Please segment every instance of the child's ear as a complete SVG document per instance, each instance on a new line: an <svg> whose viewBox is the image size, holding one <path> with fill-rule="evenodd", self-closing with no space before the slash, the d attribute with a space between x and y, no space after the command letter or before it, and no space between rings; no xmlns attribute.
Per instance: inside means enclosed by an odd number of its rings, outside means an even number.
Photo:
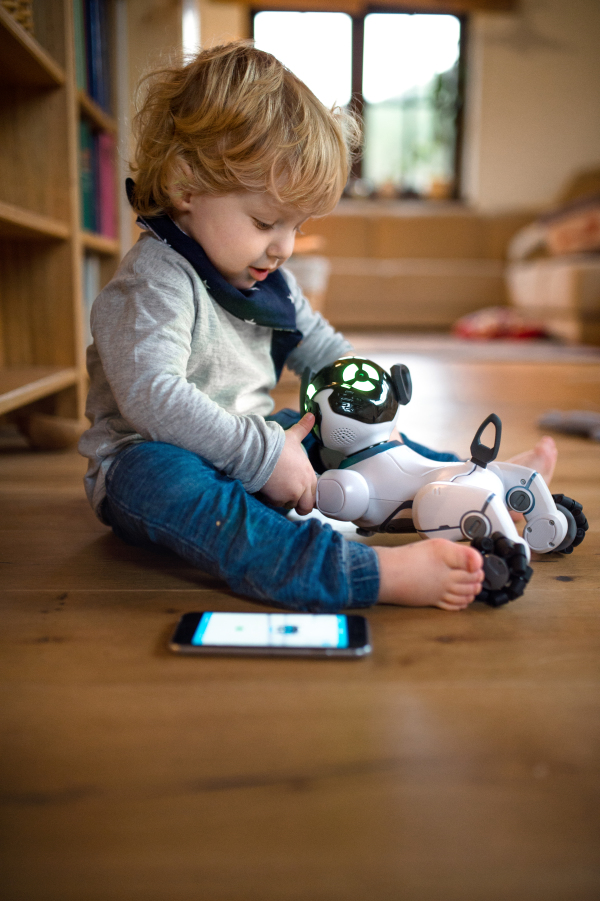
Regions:
<svg viewBox="0 0 600 901"><path fill-rule="evenodd" d="M171 201L173 207L180 212L187 212L190 208L190 204L192 195L191 191L179 188L174 188L169 192Z"/></svg>
<svg viewBox="0 0 600 901"><path fill-rule="evenodd" d="M169 194L173 207L180 212L185 212L189 210L192 193L190 189L185 186L185 182L189 180L192 175L192 171L188 163L183 160L178 160L177 169L169 189Z"/></svg>

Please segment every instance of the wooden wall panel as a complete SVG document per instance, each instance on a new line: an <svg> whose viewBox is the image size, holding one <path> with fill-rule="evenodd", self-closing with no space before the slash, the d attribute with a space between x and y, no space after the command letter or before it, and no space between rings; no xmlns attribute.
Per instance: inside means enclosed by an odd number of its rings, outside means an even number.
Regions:
<svg viewBox="0 0 600 901"><path fill-rule="evenodd" d="M442 259L455 258L479 258L484 255L484 239L480 217L458 213L439 216L418 215L405 217L393 216L381 216L373 221L374 256L385 259L401 257Z"/></svg>
<svg viewBox="0 0 600 901"><path fill-rule="evenodd" d="M306 233L324 238L322 251L333 264L324 304L324 314L337 327L447 329L460 317L477 309L507 303L504 268L508 243L517 230L534 218L535 213L517 212L508 214L484 215L458 204L391 203L343 200L330 217L310 221L302 228Z"/></svg>
<svg viewBox="0 0 600 901"><path fill-rule="evenodd" d="M337 328L362 328L375 330L384 328L446 330L460 317L483 307L506 303L506 290L501 266L482 266L476 261L452 262L449 266L442 261L430 261L428 266L414 265L424 261L407 261L405 266L386 265L370 260L359 261L334 258L324 313Z"/></svg>
<svg viewBox="0 0 600 901"><path fill-rule="evenodd" d="M321 219L310 220L302 226L302 231L307 235L318 235L324 239L324 251L327 256L353 256L362 257L371 255L371 235L370 224L366 218L361 216L339 217L332 215Z"/></svg>

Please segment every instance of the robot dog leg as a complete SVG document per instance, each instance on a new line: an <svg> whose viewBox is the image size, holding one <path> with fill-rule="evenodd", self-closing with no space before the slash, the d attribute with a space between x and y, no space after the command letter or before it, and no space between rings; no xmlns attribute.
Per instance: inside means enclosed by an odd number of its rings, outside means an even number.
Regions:
<svg viewBox="0 0 600 901"><path fill-rule="evenodd" d="M583 540L589 525L580 504L562 494L552 495L542 477L536 472L526 467L514 464L493 462L488 468L495 472L503 482L507 507L524 515L526 523L523 536L530 548L540 554L555 552L570 554Z"/></svg>
<svg viewBox="0 0 600 901"><path fill-rule="evenodd" d="M505 505L501 494L492 490L493 486L461 484L444 481L430 483L422 487L415 496L412 511L417 530L421 537L444 537L454 541L466 539L482 554L485 577L482 591L477 598L490 606L498 607L522 595L533 572L529 564L530 552L526 543L519 535ZM486 478L491 482L496 482L496 478L488 473Z"/></svg>

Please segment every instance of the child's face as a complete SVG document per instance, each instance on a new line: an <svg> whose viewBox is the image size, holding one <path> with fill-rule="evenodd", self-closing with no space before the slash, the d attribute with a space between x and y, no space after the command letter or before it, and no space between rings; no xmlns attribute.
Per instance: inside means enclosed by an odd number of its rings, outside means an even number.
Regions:
<svg viewBox="0 0 600 901"><path fill-rule="evenodd" d="M286 261L293 251L295 237L302 223L309 217L294 207L280 204L269 194L240 191L219 196L186 194L175 202L176 209L173 216L178 225L201 245L211 262L229 283L239 289L249 289Z"/></svg>

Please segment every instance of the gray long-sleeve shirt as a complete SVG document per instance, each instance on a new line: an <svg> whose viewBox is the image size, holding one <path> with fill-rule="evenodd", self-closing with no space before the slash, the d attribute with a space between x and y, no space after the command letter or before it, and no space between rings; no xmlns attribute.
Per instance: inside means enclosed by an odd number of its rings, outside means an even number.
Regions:
<svg viewBox="0 0 600 901"><path fill-rule="evenodd" d="M79 451L90 460L84 483L90 503L100 518L106 472L118 453L131 443L152 440L170 443L199 454L228 476L239 479L249 493L258 491L271 476L285 441L282 427L263 418L274 409L270 393L277 381L271 353L272 330L234 317L214 301L192 265L170 247L146 232L123 260L116 274L94 302L91 317L93 343L87 350L87 364L91 382L86 413L93 424L80 439ZM307 365L316 371L349 351L350 344L311 308L291 274L283 269L303 339L286 362L299 375Z"/></svg>

